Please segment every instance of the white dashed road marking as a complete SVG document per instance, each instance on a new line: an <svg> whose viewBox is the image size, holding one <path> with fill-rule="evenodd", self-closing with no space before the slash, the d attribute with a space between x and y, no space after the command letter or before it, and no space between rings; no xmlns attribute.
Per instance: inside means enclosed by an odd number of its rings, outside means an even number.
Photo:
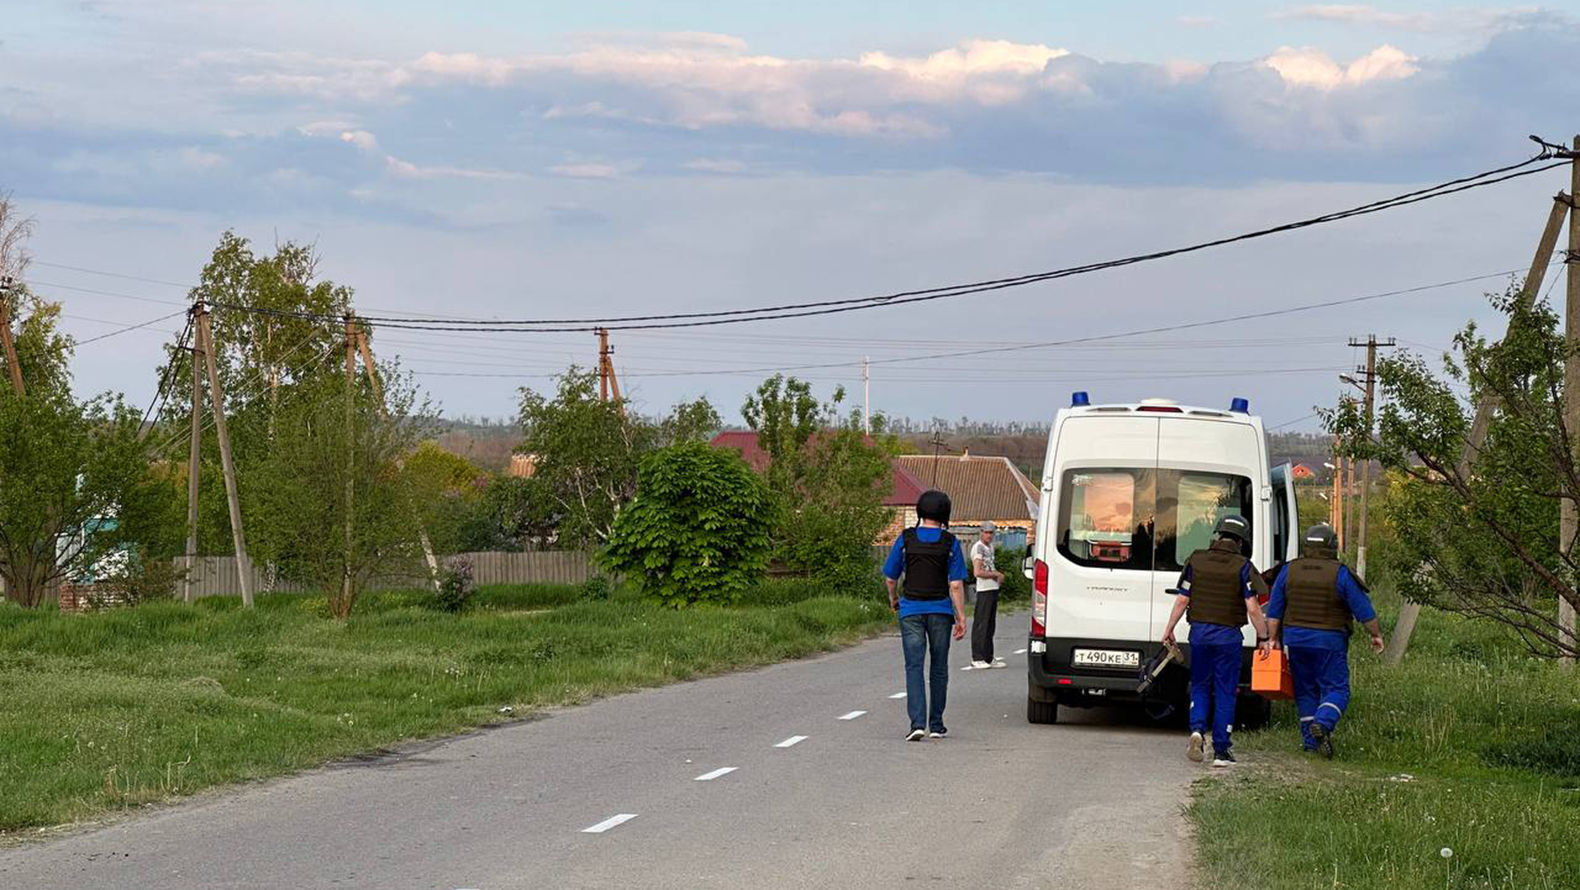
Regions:
<svg viewBox="0 0 1580 890"><path fill-rule="evenodd" d="M1023 648L1021 649L1015 650L1014 654L1016 655L1025 654L1027 651L1027 649Z"/></svg>
<svg viewBox="0 0 1580 890"><path fill-rule="evenodd" d="M865 710L856 710L845 714L838 718L839 720L846 721L854 720L867 713Z"/></svg>
<svg viewBox="0 0 1580 890"><path fill-rule="evenodd" d="M903 699L907 697L907 692L899 692L888 697L891 699Z"/></svg>
<svg viewBox="0 0 1580 890"><path fill-rule="evenodd" d="M694 781L711 781L721 777L737 770L737 767L723 767L695 777Z"/></svg>
<svg viewBox="0 0 1580 890"><path fill-rule="evenodd" d="M583 829L581 833L602 833L620 825L637 817L638 814L627 814L618 814L603 821L587 828Z"/></svg>
<svg viewBox="0 0 1580 890"><path fill-rule="evenodd" d="M798 735L792 736L777 744L773 747L780 748L788 748L800 743L809 737Z"/></svg>

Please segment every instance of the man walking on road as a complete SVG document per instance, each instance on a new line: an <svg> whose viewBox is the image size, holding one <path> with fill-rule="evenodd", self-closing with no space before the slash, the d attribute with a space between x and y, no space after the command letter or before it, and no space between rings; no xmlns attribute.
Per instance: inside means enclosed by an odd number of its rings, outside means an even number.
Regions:
<svg viewBox="0 0 1580 890"><path fill-rule="evenodd" d="M1281 623L1285 627L1283 645L1289 660L1304 749L1334 757L1333 733L1351 698L1348 651L1352 619L1362 622L1368 632L1373 651L1381 653L1385 646L1375 610L1363 584L1337 558L1335 532L1322 523L1308 530L1303 543L1303 556L1288 563L1276 578L1268 605L1269 632L1276 642Z"/></svg>
<svg viewBox="0 0 1580 890"><path fill-rule="evenodd" d="M981 526L980 539L972 544L970 552L971 574L975 579L976 598L971 633L972 667L976 669L1003 668L1007 666L1005 662L994 658L993 639L996 629L996 614L1000 586L1005 576L996 570L993 543L997 527L990 521L984 521Z"/></svg>
<svg viewBox="0 0 1580 890"><path fill-rule="evenodd" d="M1258 597L1267 588L1253 564L1241 554L1242 544L1250 542L1250 524L1240 515L1229 515L1220 519L1215 529L1215 539L1208 548L1197 550L1188 558L1174 592L1178 595L1161 637L1165 645L1175 643L1174 628L1187 611L1190 625L1189 649L1191 702L1189 715L1191 732L1187 757L1197 763L1205 759L1204 737L1210 725L1214 767L1229 767L1236 762L1231 750L1231 734L1242 667L1242 629L1249 619L1256 629L1259 649L1270 650L1269 637Z"/></svg>
<svg viewBox="0 0 1580 890"><path fill-rule="evenodd" d="M959 542L946 529L951 507L947 494L931 489L923 493L916 504L919 526L903 530L883 568L891 606L899 616L906 677L907 705L910 720L909 741L947 736L943 718L948 686L948 654L951 638L961 640L965 634L964 581L968 573ZM927 663L930 690L924 686L923 663ZM898 580L904 575L903 592Z"/></svg>

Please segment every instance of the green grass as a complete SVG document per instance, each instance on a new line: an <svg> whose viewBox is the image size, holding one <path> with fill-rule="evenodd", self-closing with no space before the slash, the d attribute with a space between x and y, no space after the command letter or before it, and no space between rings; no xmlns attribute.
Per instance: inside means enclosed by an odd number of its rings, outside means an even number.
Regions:
<svg viewBox="0 0 1580 890"><path fill-rule="evenodd" d="M780 604L675 611L644 604L622 591L603 602L576 602L577 588L538 585L483 589L472 611L456 616L436 611L422 592L368 593L348 621L330 620L322 596L278 594L261 597L251 612L229 598L206 599L191 607L165 602L87 616L0 606L0 832L86 819L227 783L270 777L413 739L437 736L623 691L824 651L880 630L893 619L881 600L809 595Z"/></svg>
<svg viewBox="0 0 1580 890"><path fill-rule="evenodd" d="M1300 754L1294 707L1280 703L1270 729L1236 739L1245 767L1232 776L1202 781L1192 807L1205 886L1249 880L1263 888L1429 890L1476 888L1539 890L1580 889L1580 675L1530 657L1496 626L1426 610L1404 664L1390 668L1358 644L1351 653L1354 699L1337 737L1339 757L1331 763ZM1398 600L1383 596L1378 605L1385 616L1397 615Z"/></svg>

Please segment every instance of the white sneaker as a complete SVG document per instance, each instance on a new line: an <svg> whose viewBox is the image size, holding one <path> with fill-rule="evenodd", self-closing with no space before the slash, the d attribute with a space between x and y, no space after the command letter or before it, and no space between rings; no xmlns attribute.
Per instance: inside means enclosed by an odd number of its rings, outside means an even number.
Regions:
<svg viewBox="0 0 1580 890"><path fill-rule="evenodd" d="M1007 668L1007 664L1003 659L996 658L991 664L990 667L996 669L1000 669Z"/></svg>
<svg viewBox="0 0 1580 890"><path fill-rule="evenodd" d="M927 731L923 729L912 729L906 737L906 741L919 741L924 740L927 736Z"/></svg>
<svg viewBox="0 0 1580 890"><path fill-rule="evenodd" d="M1205 741L1201 732L1193 732L1190 737L1187 755L1191 761L1199 763L1205 761Z"/></svg>
<svg viewBox="0 0 1580 890"><path fill-rule="evenodd" d="M993 668L995 665L986 661L973 660L970 665L972 669L980 670Z"/></svg>

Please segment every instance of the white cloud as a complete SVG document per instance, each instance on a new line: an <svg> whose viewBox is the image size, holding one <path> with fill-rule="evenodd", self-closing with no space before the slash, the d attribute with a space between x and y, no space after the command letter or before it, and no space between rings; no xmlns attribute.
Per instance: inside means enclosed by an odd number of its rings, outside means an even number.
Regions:
<svg viewBox="0 0 1580 890"><path fill-rule="evenodd" d="M1397 12L1382 10L1373 6L1353 4L1316 4L1285 9L1272 14L1275 19L1319 21L1358 26L1388 28L1424 33L1484 30L1495 27L1517 18L1538 13L1538 7L1525 7L1506 9L1466 8L1424 12Z"/></svg>
<svg viewBox="0 0 1580 890"><path fill-rule="evenodd" d="M364 151L373 151L377 149L377 140L373 133L363 130L348 130L339 132L338 137L341 141L351 144Z"/></svg>
<svg viewBox="0 0 1580 890"><path fill-rule="evenodd" d="M550 167L550 172L558 176L573 178L598 179L613 179L633 172L639 168L640 164L636 162L606 163L599 162L571 162Z"/></svg>
<svg viewBox="0 0 1580 890"><path fill-rule="evenodd" d="M1277 72L1287 85L1328 90L1362 85L1374 81L1407 78L1418 72L1417 59L1392 46L1383 45L1345 66L1340 66L1326 53L1310 47L1300 48L1282 47L1263 60L1263 64Z"/></svg>
<svg viewBox="0 0 1580 890"><path fill-rule="evenodd" d="M697 158L686 162L682 165L685 169L702 172L725 174L732 174L746 171L746 164L740 160L729 159Z"/></svg>
<svg viewBox="0 0 1580 890"><path fill-rule="evenodd" d="M385 156L386 170L399 177L418 179L432 179L447 178L501 181L526 179L524 174L509 171L465 168L450 166L422 166L391 156Z"/></svg>

